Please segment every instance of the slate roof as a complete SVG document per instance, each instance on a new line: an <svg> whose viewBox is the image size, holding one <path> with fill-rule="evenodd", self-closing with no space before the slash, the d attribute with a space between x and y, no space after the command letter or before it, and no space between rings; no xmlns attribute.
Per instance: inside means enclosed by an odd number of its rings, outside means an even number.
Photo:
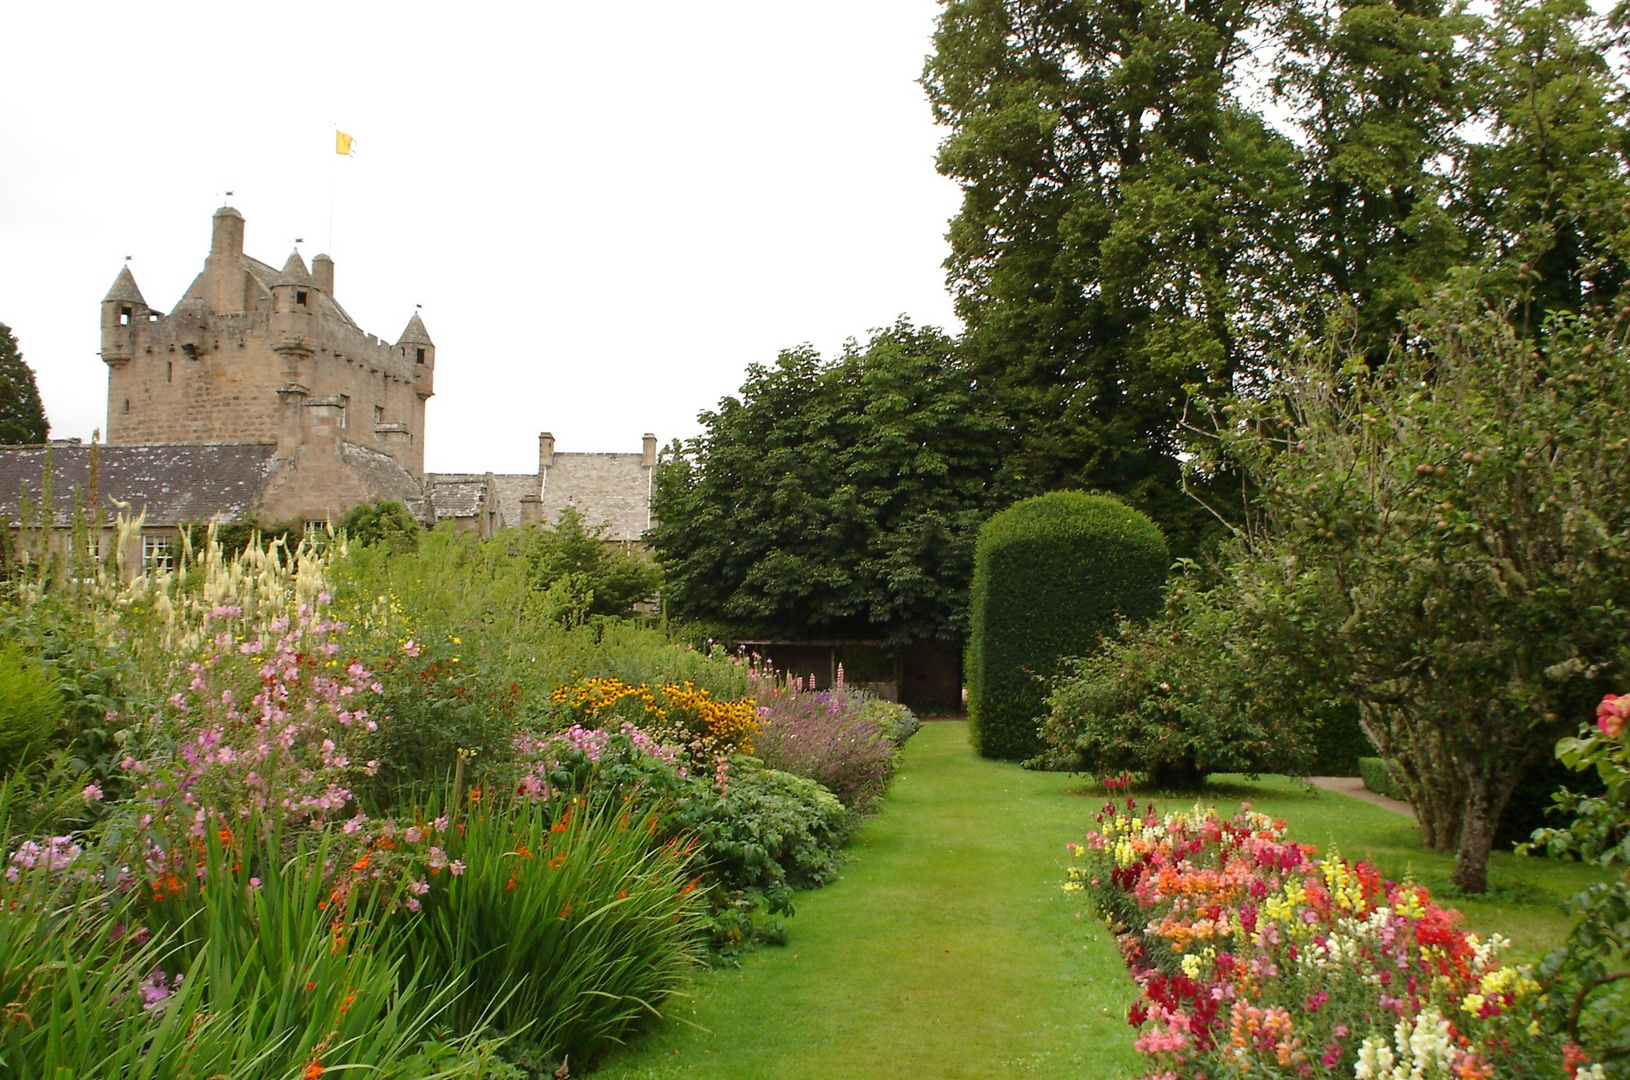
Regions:
<svg viewBox="0 0 1630 1080"><path fill-rule="evenodd" d="M105 298L102 303L115 302L133 303L146 307L147 305L138 287L127 263L120 271Z"/></svg>
<svg viewBox="0 0 1630 1080"><path fill-rule="evenodd" d="M525 495L539 495L539 477L535 474L492 474L499 527L519 527L522 523L520 499ZM461 501L456 504L464 508L456 514L446 513L446 506L455 505L452 500L465 498L450 494L454 486L470 484L484 489L488 473L466 473L444 474L428 474L428 481L431 485L438 518L450 516L470 516L476 513L473 502ZM448 500L444 500L442 493L444 484L449 490Z"/></svg>
<svg viewBox="0 0 1630 1080"><path fill-rule="evenodd" d="M340 444L341 458L365 484L373 499L394 499L402 502L412 515L421 521L427 521L429 505L425 492L411 473L393 456L342 438Z"/></svg>
<svg viewBox="0 0 1630 1080"><path fill-rule="evenodd" d="M419 313L415 312L409 320L396 344L401 345L413 344L434 347Z"/></svg>
<svg viewBox="0 0 1630 1080"><path fill-rule="evenodd" d="M639 541L650 526L651 472L640 453L555 453L551 466L544 471L542 490L542 515L544 523L554 523L566 505L575 506L583 516L585 527L606 526L605 539L622 541Z"/></svg>
<svg viewBox="0 0 1630 1080"><path fill-rule="evenodd" d="M437 519L476 517L482 512L486 488L485 480L446 480L432 477L431 488L431 497L434 504Z"/></svg>
<svg viewBox="0 0 1630 1080"><path fill-rule="evenodd" d="M165 525L209 520L218 514L228 521L251 517L274 465L275 444L246 443L238 444L191 444L105 445L96 447L97 465L96 495L106 521L117 512L113 499L129 503L133 514L146 510L148 524ZM72 524L76 491L89 495L91 446L57 444L49 446L0 446L0 519L11 525L19 525L22 494L26 488L29 501L37 505L42 490L45 459L49 453L54 525L63 528Z"/></svg>

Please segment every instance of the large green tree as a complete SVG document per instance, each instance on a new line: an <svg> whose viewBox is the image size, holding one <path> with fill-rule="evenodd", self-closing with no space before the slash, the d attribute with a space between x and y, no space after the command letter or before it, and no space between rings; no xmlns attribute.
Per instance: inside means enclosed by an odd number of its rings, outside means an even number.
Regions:
<svg viewBox="0 0 1630 1080"><path fill-rule="evenodd" d="M856 636L898 643L962 638L976 533L995 496L991 482L1002 453L1003 430L950 337L902 320L826 363L809 347L786 350L771 366L753 365L739 394L701 417L706 433L663 456L653 507L657 524L649 536L665 567L670 610L677 615L715 620L754 632L794 636Z"/></svg>
<svg viewBox="0 0 1630 1080"><path fill-rule="evenodd" d="M16 338L8 326L0 323L0 444L19 444L42 443L47 439L49 429L33 371L23 360Z"/></svg>
<svg viewBox="0 0 1630 1080"><path fill-rule="evenodd" d="M1171 0L948 0L924 77L936 118L952 130L940 150L939 169L963 185L963 205L951 228L949 269L970 356L1016 432L1002 479L1018 495L1071 486L1117 491L1164 525L1178 554L1192 550L1205 515L1180 494L1177 434L1187 386L1228 387L1240 371L1262 367L1262 345L1282 334L1287 296L1297 290L1297 217L1302 197L1296 148L1233 96L1238 70L1264 6L1259 0L1182 3Z"/></svg>
<svg viewBox="0 0 1630 1080"><path fill-rule="evenodd" d="M1193 551L1207 517L1180 494L1180 416L1194 392L1257 391L1272 380L1283 343L1338 316L1371 363L1381 363L1410 315L1462 268L1474 265L1490 300L1519 299L1530 335L1550 310L1586 311L1614 303L1627 274L1626 89L1610 67L1606 28L1582 0L1500 0L1481 17L1441 0L946 0L923 80L938 120L949 128L938 166L964 189L947 264L972 362L1014 431L1001 482L1016 496L1063 486L1117 491L1161 522L1179 555ZM1222 473L1208 482L1226 490L1238 478Z"/></svg>

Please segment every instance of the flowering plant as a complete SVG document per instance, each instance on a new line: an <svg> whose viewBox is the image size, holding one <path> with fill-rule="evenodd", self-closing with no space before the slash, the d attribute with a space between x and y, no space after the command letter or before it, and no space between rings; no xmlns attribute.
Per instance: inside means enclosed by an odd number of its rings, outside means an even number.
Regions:
<svg viewBox="0 0 1630 1080"><path fill-rule="evenodd" d="M753 753L753 739L760 725L754 700L720 701L689 681L652 686L646 683L630 684L614 678L587 678L555 688L550 702L579 724L603 725L616 718L637 726L661 742L677 746L692 760L713 765L714 758L734 752Z"/></svg>
<svg viewBox="0 0 1630 1080"><path fill-rule="evenodd" d="M1384 881L1372 866L1331 856L1319 859L1312 847L1286 839L1286 824L1244 807L1230 820L1207 808L1161 816L1131 801L1106 805L1085 845L1074 845L1067 890L1089 892L1118 941L1142 993L1128 1020L1141 1030L1135 1046L1150 1059L1150 1077L1353 1077L1362 1080L1493 1077L1500 1076L1563 1076L1562 1047L1537 1021L1546 995L1530 969L1502 964L1499 956L1508 943L1497 935L1485 941L1461 928L1459 913L1439 906L1418 884Z"/></svg>
<svg viewBox="0 0 1630 1080"><path fill-rule="evenodd" d="M900 758L896 730L910 730L890 724L892 713L874 708L875 697L845 686L840 665L838 682L831 690L803 690L796 679L788 682L756 674L752 683L762 728L756 741L758 754L767 766L814 779L827 788L850 810L868 812L883 798Z"/></svg>
<svg viewBox="0 0 1630 1080"><path fill-rule="evenodd" d="M1622 868L1619 878L1597 884L1569 900L1569 908L1582 917L1567 941L1546 958L1542 971L1567 989L1553 1004L1558 1024L1614 1077L1630 1077L1630 971L1622 970L1623 958L1630 954L1630 739L1626 739L1626 724L1630 717L1630 695L1608 695L1597 705L1595 729L1583 728L1579 736L1559 741L1556 756L1577 771L1595 770L1606 788L1600 796L1582 796L1564 789L1555 796L1558 808L1573 819L1567 827L1535 831L1532 847ZM1612 970L1615 957L1621 970Z"/></svg>

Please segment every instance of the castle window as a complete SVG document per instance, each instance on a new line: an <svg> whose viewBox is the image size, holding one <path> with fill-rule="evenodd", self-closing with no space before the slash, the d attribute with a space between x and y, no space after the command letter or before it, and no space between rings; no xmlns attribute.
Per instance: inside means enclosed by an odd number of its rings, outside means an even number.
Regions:
<svg viewBox="0 0 1630 1080"><path fill-rule="evenodd" d="M376 426L384 423L384 407L375 404L374 409L374 421Z"/></svg>
<svg viewBox="0 0 1630 1080"><path fill-rule="evenodd" d="M339 399L341 407L340 420L340 429L348 429L349 396L345 395L341 395Z"/></svg>
<svg viewBox="0 0 1630 1080"><path fill-rule="evenodd" d="M173 382L173 362L167 362L166 367L167 382Z"/></svg>
<svg viewBox="0 0 1630 1080"><path fill-rule="evenodd" d="M142 538L142 552L144 565L152 569L174 569L174 555L171 545L171 538L166 535L144 534Z"/></svg>
<svg viewBox="0 0 1630 1080"><path fill-rule="evenodd" d="M130 398L123 399L123 413L130 413Z"/></svg>
<svg viewBox="0 0 1630 1080"><path fill-rule="evenodd" d="M303 290L296 291L296 303L301 306L305 306L307 303L307 292Z"/></svg>
<svg viewBox="0 0 1630 1080"><path fill-rule="evenodd" d="M133 309L127 305L120 308L119 321L119 325L128 327L131 323L133 315Z"/></svg>
<svg viewBox="0 0 1630 1080"><path fill-rule="evenodd" d="M423 364L426 362L426 351L423 347L416 350L417 354L417 364Z"/></svg>

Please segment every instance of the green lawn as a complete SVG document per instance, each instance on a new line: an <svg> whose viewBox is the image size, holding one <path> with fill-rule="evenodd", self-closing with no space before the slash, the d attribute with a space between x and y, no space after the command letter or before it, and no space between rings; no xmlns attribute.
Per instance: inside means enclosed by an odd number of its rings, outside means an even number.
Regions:
<svg viewBox="0 0 1630 1080"><path fill-rule="evenodd" d="M700 974L692 999L671 1011L678 1020L650 1033L594 1075L612 1080L670 1077L768 1080L1044 1076L1112 1079L1139 1071L1124 1014L1135 993L1110 936L1060 889L1068 857L1063 846L1087 832L1104 795L1078 777L1030 772L975 757L962 722L929 723L907 746L905 764L882 813L861 831L840 881L800 897L788 947L759 950L738 969ZM1200 797L1230 812L1241 800L1290 822L1292 837L1376 862L1388 877L1412 876L1465 912L1470 927L1511 937L1521 958L1534 959L1568 932L1559 903L1596 876L1578 865L1496 855L1487 899L1452 897L1448 877L1453 857L1424 851L1412 820L1367 803L1279 777L1225 777ZM1191 797L1159 799L1162 809L1194 804Z"/></svg>
<svg viewBox="0 0 1630 1080"><path fill-rule="evenodd" d="M1513 940L1512 958L1535 961L1565 937L1572 924L1560 906L1571 895L1604 876L1598 868L1498 852L1491 861L1489 892L1482 897L1456 895L1450 881L1454 855L1424 850L1413 819L1341 794L1318 790L1300 782L1275 776L1252 782L1242 777L1221 777L1200 796L1227 814L1245 800L1255 808L1288 821L1292 838L1315 844L1323 854L1335 849L1345 858L1371 860L1388 879L1411 878L1428 887L1444 904L1463 911L1467 926L1483 934L1498 932ZM1163 809L1193 805L1194 797L1158 799Z"/></svg>
<svg viewBox="0 0 1630 1080"><path fill-rule="evenodd" d="M740 969L703 974L690 1004L676 1011L699 1027L669 1024L594 1075L598 1078L669 1077L840 1080L1014 1076L1113 1078L1135 1073L1138 1063L1124 1015L1135 993L1110 936L1061 891L1068 842L1084 834L1096 803L1082 798L1080 778L1030 772L974 757L962 723L936 721L913 738L884 812L862 830L839 882L801 896L787 947L757 951Z"/></svg>

